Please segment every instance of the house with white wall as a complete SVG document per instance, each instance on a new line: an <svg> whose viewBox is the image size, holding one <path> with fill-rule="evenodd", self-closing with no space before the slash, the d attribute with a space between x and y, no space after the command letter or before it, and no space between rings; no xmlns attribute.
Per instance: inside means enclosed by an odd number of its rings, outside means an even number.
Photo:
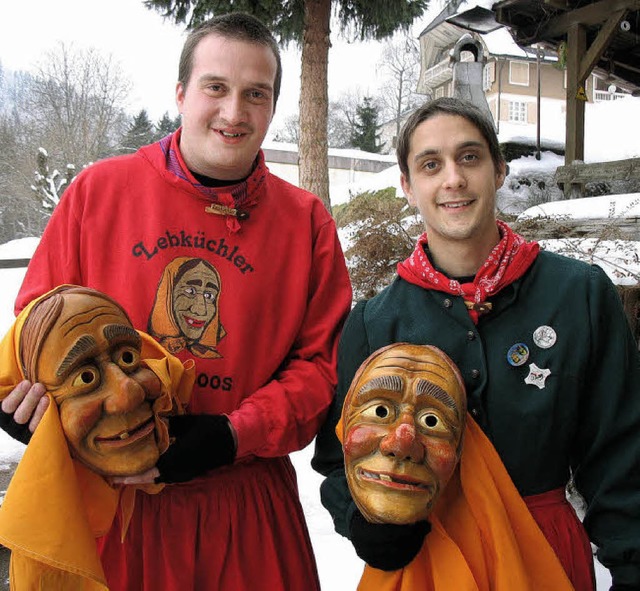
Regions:
<svg viewBox="0 0 640 591"><path fill-rule="evenodd" d="M341 149L329 148L328 154L330 197L335 192L342 192L343 187L349 185L366 181L378 173L396 164L396 159L394 155L382 154L375 154L354 149ZM295 185L299 185L298 152L298 145L268 140L262 146L265 156L265 161L270 171L282 178Z"/></svg>
<svg viewBox="0 0 640 591"><path fill-rule="evenodd" d="M537 47L521 47L516 44L508 30L496 22L490 9L493 1L473 2L467 0L451 0L436 18L428 24L420 34L421 70L417 91L433 98L453 95L453 64L451 52L457 41L466 33L470 33L483 46L485 59L483 89L501 140L507 142L511 138L536 138L540 124L540 137L548 142L564 144L565 128L557 123L565 120L566 72L564 65L564 55ZM583 98L588 103L612 100L628 96L629 92L619 88L608 79L608 73L597 68L585 83ZM475 59L471 52L462 52L461 61Z"/></svg>

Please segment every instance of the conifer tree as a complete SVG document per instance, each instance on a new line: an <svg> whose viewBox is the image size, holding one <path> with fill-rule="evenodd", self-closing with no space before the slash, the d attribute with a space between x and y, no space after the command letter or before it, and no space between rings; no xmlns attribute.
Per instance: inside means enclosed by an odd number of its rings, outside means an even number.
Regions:
<svg viewBox="0 0 640 591"><path fill-rule="evenodd" d="M160 120L155 124L156 130L155 137L156 141L161 139L170 134L174 132L179 128L181 124L181 120L179 115L173 119L170 117L168 112L165 112Z"/></svg>
<svg viewBox="0 0 640 591"><path fill-rule="evenodd" d="M186 23L188 28L193 28L209 17L235 11L243 11L254 15L268 26L283 45L293 41L301 47L300 141L299 148L301 186L317 194L330 210L329 189L327 127L328 109L328 55L330 44L330 22L333 15L341 32L347 34L350 39L373 39L380 40L390 37L398 30L408 30L415 19L423 15L431 0L282 0L165 0L146 0L144 5L179 23Z"/></svg>
<svg viewBox="0 0 640 591"><path fill-rule="evenodd" d="M351 143L354 147L367 152L376 153L380 153L381 145L379 141L380 137L378 133L379 128L378 121L378 111L372 103L371 97L365 97L362 104L357 107L356 112L356 118L351 137Z"/></svg>
<svg viewBox="0 0 640 591"><path fill-rule="evenodd" d="M123 154L136 152L141 147L155 141L155 129L153 124L150 119L146 110L142 109L133 119L126 132L122 140L119 152Z"/></svg>

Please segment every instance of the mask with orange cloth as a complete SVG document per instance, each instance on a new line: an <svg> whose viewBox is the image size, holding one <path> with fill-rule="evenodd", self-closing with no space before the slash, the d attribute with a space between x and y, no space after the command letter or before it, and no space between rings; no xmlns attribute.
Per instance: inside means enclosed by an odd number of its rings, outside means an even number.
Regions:
<svg viewBox="0 0 640 591"><path fill-rule="evenodd" d="M113 300L101 292L83 287L64 285L31 302L20 314L0 344L0 399L4 398L24 379L43 384L51 401L45 415L35 431L14 474L0 511L0 543L11 549L11 589L106 589L106 582L96 549L95 538L107 532L118 508L128 523L136 487L111 487L107 477L140 473L152 467L170 444L166 416L183 413L194 383L194 362L181 363L147 334L135 330L125 311ZM164 485L141 486L147 493L158 493Z"/></svg>
<svg viewBox="0 0 640 591"><path fill-rule="evenodd" d="M346 396L336 433L343 446L347 482L357 508L371 529L370 539L375 539L375 528L409 529L427 521L432 526L407 563L394 570L366 565L357 591L441 591L453 589L460 591L518 590L523 591L568 591L573 589L559 561L525 505L491 443L466 411L466 393L459 371L453 362L444 352L433 346L398 343L379 349L367 358L356 373ZM387 546L377 550L376 556L393 549Z"/></svg>

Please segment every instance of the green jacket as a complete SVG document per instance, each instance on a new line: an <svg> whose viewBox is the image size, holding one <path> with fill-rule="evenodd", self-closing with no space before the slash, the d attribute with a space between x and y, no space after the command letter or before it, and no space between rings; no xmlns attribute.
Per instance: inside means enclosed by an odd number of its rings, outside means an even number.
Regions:
<svg viewBox="0 0 640 591"><path fill-rule="evenodd" d="M446 352L459 367L467 388L469 410L496 448L521 495L526 496L565 486L573 472L576 486L588 505L584 523L592 542L599 547L599 560L611 570L615 582L640 585L640 357L615 287L600 268L543 251L523 277L490 298L493 308L474 325L461 297L418 287L398 278L372 300L357 303L346 322L339 348L338 390L328 418L317 438L313 467L327 477L321 487L322 502L332 515L337 532L348 537L348 523L355 508L346 484L341 446L334 432L345 395L357 368L371 352L393 342L432 344ZM545 349L532 334L543 325L555 330L556 343ZM513 345L524 343L530 354L522 365L512 365L507 355ZM541 388L524 380L531 374L531 364L550 371Z"/></svg>

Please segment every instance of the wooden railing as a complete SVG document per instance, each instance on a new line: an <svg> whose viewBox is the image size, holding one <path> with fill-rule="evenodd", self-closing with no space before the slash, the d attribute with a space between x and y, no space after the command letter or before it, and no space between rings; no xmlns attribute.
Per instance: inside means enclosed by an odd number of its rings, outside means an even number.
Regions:
<svg viewBox="0 0 640 591"><path fill-rule="evenodd" d="M26 258L24 259L0 259L0 269L21 268L26 268L31 260Z"/></svg>
<svg viewBox="0 0 640 591"><path fill-rule="evenodd" d="M631 159L594 163L575 163L558 167L555 174L555 180L559 187L564 193L566 198L577 198L584 197L584 187L586 183L602 181L640 180L640 158L631 158Z"/></svg>

